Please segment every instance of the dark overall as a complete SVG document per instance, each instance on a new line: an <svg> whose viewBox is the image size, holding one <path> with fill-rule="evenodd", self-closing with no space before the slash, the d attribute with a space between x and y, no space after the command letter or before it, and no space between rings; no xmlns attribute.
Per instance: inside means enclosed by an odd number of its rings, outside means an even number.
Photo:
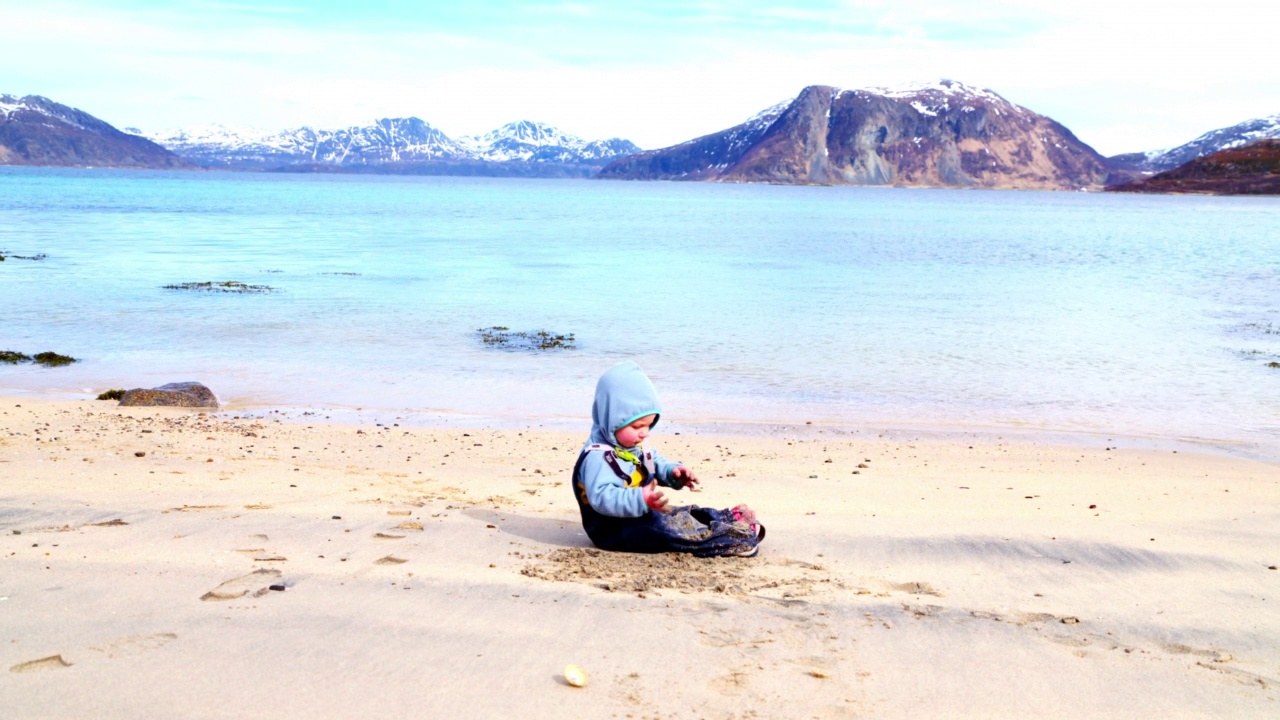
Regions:
<svg viewBox="0 0 1280 720"><path fill-rule="evenodd" d="M700 557L746 554L759 542L748 525L734 520L732 511L689 506L672 508L668 513L650 511L639 517L614 517L598 513L587 503L585 485L581 475L582 462L588 453L583 451L574 467L572 489L580 510L585 531L593 543L602 550L645 553L684 552ZM644 475L643 483L650 481L650 470L641 462L636 468ZM606 462L625 481L630 480L614 462ZM604 452L612 456L611 450L594 450L589 452Z"/></svg>

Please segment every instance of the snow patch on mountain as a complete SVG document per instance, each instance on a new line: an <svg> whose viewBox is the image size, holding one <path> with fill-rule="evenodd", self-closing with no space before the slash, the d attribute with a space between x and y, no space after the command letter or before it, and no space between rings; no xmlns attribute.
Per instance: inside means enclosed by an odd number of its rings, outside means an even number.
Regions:
<svg viewBox="0 0 1280 720"><path fill-rule="evenodd" d="M0 94L0 117L5 117L20 111L29 111L74 124L66 119L65 114L57 112L57 104L53 101L42 96L34 95L29 95L21 97L7 94Z"/></svg>
<svg viewBox="0 0 1280 720"><path fill-rule="evenodd" d="M1145 158L1148 171L1160 172L1178 167L1197 158L1222 150L1238 147L1266 139L1280 139L1280 113L1269 116L1248 120L1229 127L1212 130L1183 145L1141 153Z"/></svg>
<svg viewBox="0 0 1280 720"><path fill-rule="evenodd" d="M843 90L837 94L854 93L879 96L897 100L908 100L913 108L923 115L936 117L940 112L950 111L954 103L961 112L972 112L976 110L975 104L989 105L998 114L1003 107L1017 114L1028 113L1026 109L1009 101L993 91L944 78L936 81L907 83L895 86L874 86Z"/></svg>
<svg viewBox="0 0 1280 720"><path fill-rule="evenodd" d="M762 130L773 124L790 105L794 102L795 98L788 98L765 109L755 114L742 123L742 125L747 125L753 130Z"/></svg>
<svg viewBox="0 0 1280 720"><path fill-rule="evenodd" d="M10 95L5 94L0 96L0 118L6 118L9 114L28 107L23 99Z"/></svg>

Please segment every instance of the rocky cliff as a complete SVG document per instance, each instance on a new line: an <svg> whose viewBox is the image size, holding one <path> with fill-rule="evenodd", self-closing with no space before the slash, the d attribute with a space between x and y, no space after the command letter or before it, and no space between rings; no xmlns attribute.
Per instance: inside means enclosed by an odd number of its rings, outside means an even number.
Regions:
<svg viewBox="0 0 1280 720"><path fill-rule="evenodd" d="M844 90L827 86L806 87L795 99L767 109L741 125L668 148L642 153L607 164L598 177L616 179L674 179L752 182L1044 189L1100 189L1109 175L1105 159L1057 122L1007 101L995 93L947 80L938 83L894 89L883 88Z"/></svg>
<svg viewBox="0 0 1280 720"><path fill-rule="evenodd" d="M1177 168L1156 174L1148 178L1108 188L1108 190L1127 192L1219 194L1280 194L1280 140L1261 140L1242 147L1233 147L1196 158Z"/></svg>
<svg viewBox="0 0 1280 720"><path fill-rule="evenodd" d="M190 168L194 166L149 140L122 132L109 124L80 110L65 106L40 96L24 96L0 95L0 165L178 169Z"/></svg>

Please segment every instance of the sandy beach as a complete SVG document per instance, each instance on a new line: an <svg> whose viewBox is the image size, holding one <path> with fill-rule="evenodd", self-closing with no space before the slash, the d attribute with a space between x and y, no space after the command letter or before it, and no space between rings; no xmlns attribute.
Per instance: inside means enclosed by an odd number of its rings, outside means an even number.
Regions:
<svg viewBox="0 0 1280 720"><path fill-rule="evenodd" d="M1280 465L1210 452L1143 448L1118 437L1062 443L956 431L945 436L812 426L771 429L756 437L660 427L652 444L700 472L705 490L674 495L677 502L721 506L745 502L757 509L769 535L756 559L610 555L589 548L566 482L586 432L522 429L401 427L391 422L336 426L296 415L249 415L0 396L0 706L7 718L440 717L613 718L1188 717L1273 718L1280 704ZM586 670L588 686L570 687L562 673L571 662Z"/></svg>

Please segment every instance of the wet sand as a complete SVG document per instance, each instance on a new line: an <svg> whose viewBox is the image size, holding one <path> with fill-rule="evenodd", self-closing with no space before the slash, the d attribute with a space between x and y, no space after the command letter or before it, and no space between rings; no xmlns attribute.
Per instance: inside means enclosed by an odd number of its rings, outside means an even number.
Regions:
<svg viewBox="0 0 1280 720"><path fill-rule="evenodd" d="M0 697L7 717L367 717L385 713L435 717L771 718L776 717L1275 717L1280 698L1280 464L1212 454L1136 448L1117 437L1063 444L960 433L945 437L801 426L745 436L657 432L653 445L699 471L705 490L672 499L719 507L745 502L756 508L769 533L757 559L602 554L587 543L566 482L587 427L578 432L313 424L309 420L0 396ZM569 687L561 673L570 662L587 671L587 687Z"/></svg>

